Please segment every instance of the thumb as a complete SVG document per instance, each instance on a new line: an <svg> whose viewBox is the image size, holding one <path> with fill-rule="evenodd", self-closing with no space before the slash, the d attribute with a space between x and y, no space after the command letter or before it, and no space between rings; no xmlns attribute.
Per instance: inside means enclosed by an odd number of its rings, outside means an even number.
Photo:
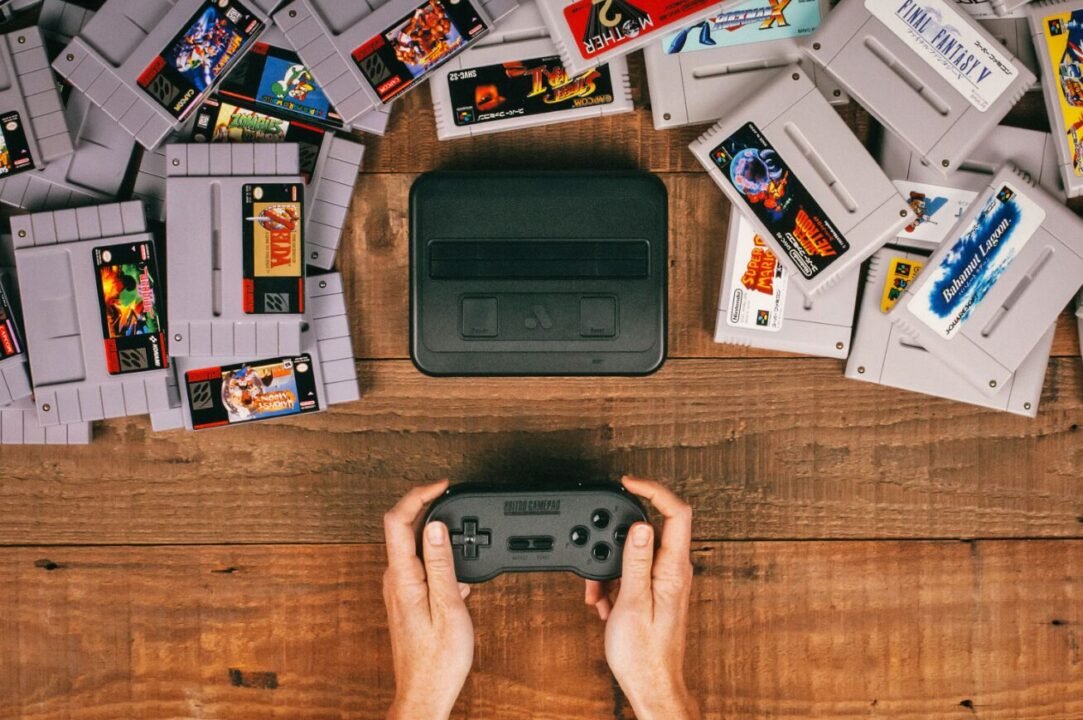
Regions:
<svg viewBox="0 0 1083 720"><path fill-rule="evenodd" d="M617 599L619 605L622 601L636 603L650 600L652 594L652 571L654 551L654 528L648 523L639 522L632 526L625 544L622 565L621 589Z"/></svg>
<svg viewBox="0 0 1083 720"><path fill-rule="evenodd" d="M465 605L456 576L453 557L446 526L442 522L436 521L426 525L423 535L423 558L429 592L430 610L433 616L446 615L450 609Z"/></svg>

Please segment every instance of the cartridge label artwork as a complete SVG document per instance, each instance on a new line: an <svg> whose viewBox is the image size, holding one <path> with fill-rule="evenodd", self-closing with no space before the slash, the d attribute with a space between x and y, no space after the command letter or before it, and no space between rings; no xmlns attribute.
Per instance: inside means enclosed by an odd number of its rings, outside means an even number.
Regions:
<svg viewBox="0 0 1083 720"><path fill-rule="evenodd" d="M244 312L259 314L296 314L304 311L303 232L303 186L299 184L278 184L244 185L242 190L244 273L243 298Z"/></svg>
<svg viewBox="0 0 1083 720"><path fill-rule="evenodd" d="M734 253L730 274L730 287L729 308L726 317L727 324L731 326L769 331L778 331L782 329L788 280L786 269L779 263L777 258L756 233L751 223L743 216L738 219L738 228L734 244L727 248L727 253Z"/></svg>
<svg viewBox="0 0 1083 720"><path fill-rule="evenodd" d="M922 272L924 279L906 305L911 313L941 337L951 339L962 327L1045 219L1045 211L1011 184L1004 184L984 205L975 218L947 240L951 245L935 266L931 265Z"/></svg>
<svg viewBox="0 0 1083 720"><path fill-rule="evenodd" d="M996 102L1018 76L1018 72L1011 60L995 43L991 44L973 28L966 17L945 0L865 0L866 9L904 42L924 61L949 83L978 110L985 111Z"/></svg>
<svg viewBox="0 0 1083 720"><path fill-rule="evenodd" d="M694 14L708 11L711 7L719 5L718 0L627 0L577 0L564 7L563 13L567 26L577 41L575 49L583 59L591 59L645 35L656 32Z"/></svg>
<svg viewBox="0 0 1083 720"><path fill-rule="evenodd" d="M709 156L730 184L736 189L744 203L742 210L756 217L769 229L771 237L781 246L803 276L810 279L822 272L849 250L849 243L782 158L753 123L746 123L712 150Z"/></svg>
<svg viewBox="0 0 1083 720"><path fill-rule="evenodd" d="M800 37L811 34L821 24L820 0L749 0L694 24L687 26L661 39L663 50L668 54L683 53Z"/></svg>
<svg viewBox="0 0 1083 720"><path fill-rule="evenodd" d="M1057 70L1058 80L1054 88L1047 88L1044 92L1052 92L1056 99L1053 104L1060 110L1058 118L1050 117L1054 135L1060 137L1059 142L1066 143L1072 159L1072 174L1077 177L1083 177L1083 44L1083 10L1073 10L1048 15L1042 18L1042 43L1036 48L1039 56L1046 55L1044 60Z"/></svg>

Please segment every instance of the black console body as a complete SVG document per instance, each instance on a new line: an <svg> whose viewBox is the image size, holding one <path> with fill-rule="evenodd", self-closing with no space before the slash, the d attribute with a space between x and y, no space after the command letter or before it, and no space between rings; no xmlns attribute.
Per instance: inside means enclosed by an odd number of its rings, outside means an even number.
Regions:
<svg viewBox="0 0 1083 720"><path fill-rule="evenodd" d="M461 582L476 583L486 581L504 572L547 571L571 571L587 579L608 580L620 577L623 549L630 526L647 518L638 500L619 485L581 486L566 490L513 490L470 484L451 487L429 510L425 523L439 520L449 528L457 577Z"/></svg>
<svg viewBox="0 0 1083 720"><path fill-rule="evenodd" d="M639 172L600 173L532 172L429 173L416 180L410 195L411 318L411 355L418 368L431 375L636 375L654 372L665 359L668 213L666 187L654 176Z"/></svg>

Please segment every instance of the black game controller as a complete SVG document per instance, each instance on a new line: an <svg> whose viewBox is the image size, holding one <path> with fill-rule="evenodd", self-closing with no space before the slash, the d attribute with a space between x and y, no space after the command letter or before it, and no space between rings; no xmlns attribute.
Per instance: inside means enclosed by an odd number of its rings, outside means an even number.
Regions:
<svg viewBox="0 0 1083 720"><path fill-rule="evenodd" d="M504 572L569 571L591 580L610 580L621 576L623 547L632 523L648 520L638 500L619 485L577 486L564 490L505 489L486 485L459 485L449 489L429 510L425 523L439 520L448 526L458 581L470 583L484 582Z"/></svg>

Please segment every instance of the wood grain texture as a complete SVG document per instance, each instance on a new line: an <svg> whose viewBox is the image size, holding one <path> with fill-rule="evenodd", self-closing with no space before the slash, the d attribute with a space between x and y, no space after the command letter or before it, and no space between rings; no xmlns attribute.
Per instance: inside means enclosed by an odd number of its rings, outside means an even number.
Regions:
<svg viewBox="0 0 1083 720"><path fill-rule="evenodd" d="M697 545L687 673L708 718L977 719L1083 719L1083 542L954 542L710 543ZM6 651L0 654L0 717L40 720L97 720L101 718L289 718L299 720L380 719L393 691L387 631L380 599L381 545L289 547L11 548L0 557L0 627ZM581 604L582 582L569 575L537 574L502 578L476 588L468 602L478 630L474 671L453 716L457 720L584 720L633 717L604 662L601 623Z"/></svg>
<svg viewBox="0 0 1083 720"><path fill-rule="evenodd" d="M698 507L697 538L1076 537L1083 535L1083 434L1083 368L1075 357L1052 361L1038 418L1033 420L844 379L839 360L675 360L648 378L435 379L422 376L406 361L361 362L362 401L324 413L224 430L153 435L142 418L103 424L92 448L3 448L6 480L0 483L0 544L301 542L376 541L381 537L380 512L415 483L441 478L503 482L593 479L627 472L665 480Z"/></svg>

